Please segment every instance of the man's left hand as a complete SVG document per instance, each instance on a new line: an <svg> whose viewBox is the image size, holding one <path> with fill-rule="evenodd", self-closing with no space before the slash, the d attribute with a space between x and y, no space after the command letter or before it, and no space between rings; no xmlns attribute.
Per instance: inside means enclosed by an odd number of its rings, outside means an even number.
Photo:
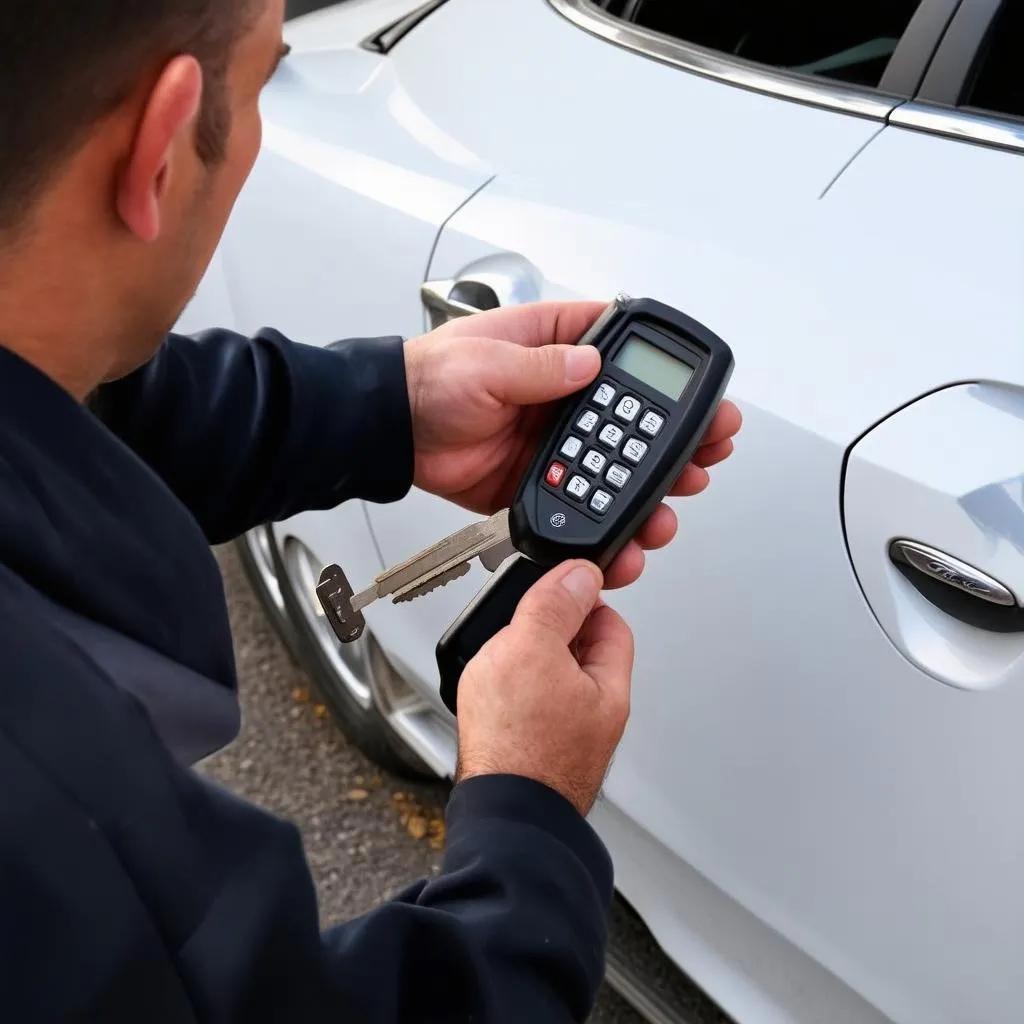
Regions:
<svg viewBox="0 0 1024 1024"><path fill-rule="evenodd" d="M601 361L595 348L575 344L607 306L589 302L545 302L505 308L457 319L405 345L415 449L415 485L475 512L488 515L508 506L551 422L554 402L589 385L600 373ZM674 496L692 496L702 491L709 483L708 468L730 456L742 420L738 409L730 401L723 401L694 457L669 493ZM666 546L678 529L675 513L663 502L604 576L607 589L627 585L641 576L645 551Z"/></svg>

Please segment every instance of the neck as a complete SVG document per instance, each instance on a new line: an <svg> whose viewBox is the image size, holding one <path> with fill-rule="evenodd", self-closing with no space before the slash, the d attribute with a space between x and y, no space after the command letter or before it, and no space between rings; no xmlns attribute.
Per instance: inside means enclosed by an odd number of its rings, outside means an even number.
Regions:
<svg viewBox="0 0 1024 1024"><path fill-rule="evenodd" d="M61 244L47 245L38 237L0 249L0 344L37 368L81 402L110 373L115 336L104 337L96 326L111 323L102 310L105 292L100 276L101 262L94 254L75 246L68 231Z"/></svg>

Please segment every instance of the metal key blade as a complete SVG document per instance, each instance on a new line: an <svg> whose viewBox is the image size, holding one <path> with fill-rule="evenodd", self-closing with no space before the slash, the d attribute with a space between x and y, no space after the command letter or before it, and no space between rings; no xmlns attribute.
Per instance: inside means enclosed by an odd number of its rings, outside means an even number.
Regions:
<svg viewBox="0 0 1024 1024"><path fill-rule="evenodd" d="M488 551L499 555L510 547L507 508L484 521L473 524L447 537L397 566L378 576L372 586L355 595L342 569L336 564L329 565L322 572L316 592L329 623L340 642L349 643L359 639L366 626L361 610L379 598L394 594L394 602L410 601L467 573L471 559L478 556L491 569Z"/></svg>
<svg viewBox="0 0 1024 1024"><path fill-rule="evenodd" d="M395 593L392 600L395 604L409 602L421 596L428 594L454 580L463 577L469 572L470 566L469 561L463 561L452 568L429 577L425 580Z"/></svg>
<svg viewBox="0 0 1024 1024"><path fill-rule="evenodd" d="M358 612L379 598L417 587L435 576L442 574L507 541L509 536L508 513L506 508L484 521L472 524L452 534L376 578L373 585L353 597L351 603L354 612Z"/></svg>

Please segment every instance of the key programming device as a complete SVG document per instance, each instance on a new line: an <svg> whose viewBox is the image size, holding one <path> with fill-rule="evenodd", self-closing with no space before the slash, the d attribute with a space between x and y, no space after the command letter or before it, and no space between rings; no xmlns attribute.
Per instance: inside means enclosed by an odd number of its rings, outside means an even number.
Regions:
<svg viewBox="0 0 1024 1024"><path fill-rule="evenodd" d="M700 444L728 384L734 363L730 347L710 330L679 311L648 298L618 298L578 343L594 345L602 355L602 371L593 385L566 400L556 414L554 425L523 479L508 514L511 540L520 555L501 567L442 638L437 649L444 702L454 712L458 680L466 663L492 635L508 624L522 594L550 568L567 559L585 558L605 570L664 498Z"/></svg>

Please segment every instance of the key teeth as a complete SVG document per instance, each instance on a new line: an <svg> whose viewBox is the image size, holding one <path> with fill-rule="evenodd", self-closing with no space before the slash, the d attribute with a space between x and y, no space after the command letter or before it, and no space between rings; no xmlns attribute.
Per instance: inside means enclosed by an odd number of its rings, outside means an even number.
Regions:
<svg viewBox="0 0 1024 1024"><path fill-rule="evenodd" d="M450 582L467 574L470 568L469 562L463 562L415 587L398 595L393 598L393 604L407 603L446 585Z"/></svg>

